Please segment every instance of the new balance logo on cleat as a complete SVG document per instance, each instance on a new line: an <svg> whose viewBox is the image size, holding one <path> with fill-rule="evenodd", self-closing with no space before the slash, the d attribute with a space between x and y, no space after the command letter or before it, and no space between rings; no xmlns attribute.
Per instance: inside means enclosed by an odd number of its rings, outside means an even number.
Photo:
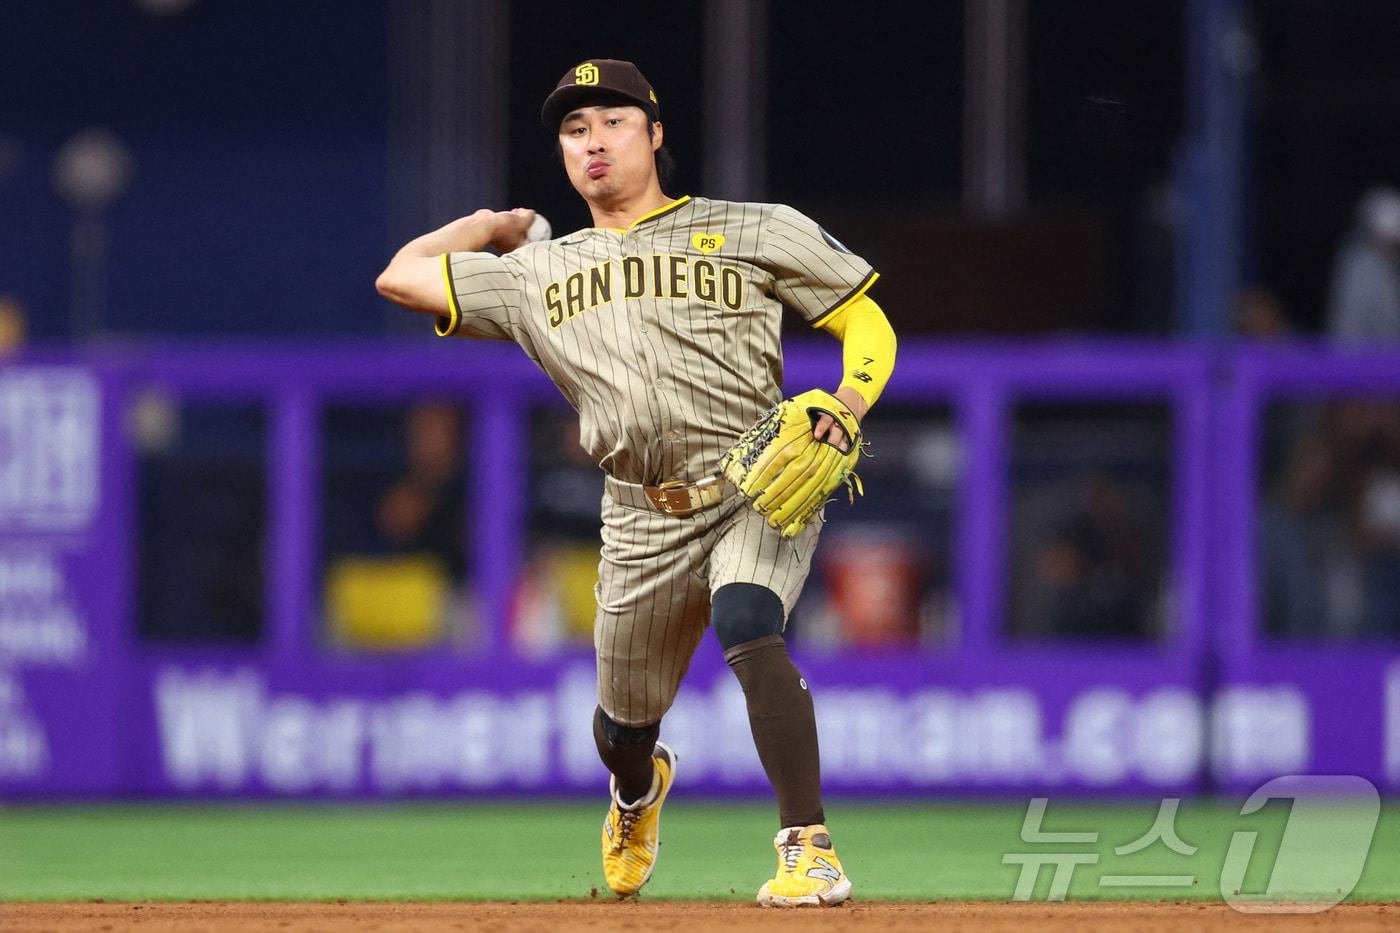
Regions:
<svg viewBox="0 0 1400 933"><path fill-rule="evenodd" d="M841 878L841 870L822 857L818 856L813 859L817 866L809 869L805 874L809 877L820 879L834 885Z"/></svg>

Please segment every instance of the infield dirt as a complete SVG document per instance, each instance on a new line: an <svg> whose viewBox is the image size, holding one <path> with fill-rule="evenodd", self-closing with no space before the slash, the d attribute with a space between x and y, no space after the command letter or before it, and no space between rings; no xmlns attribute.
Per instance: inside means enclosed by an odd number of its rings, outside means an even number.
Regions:
<svg viewBox="0 0 1400 933"><path fill-rule="evenodd" d="M987 931L1132 930L1297 929L1363 931L1394 930L1400 920L1400 904L1347 904L1316 914L1241 914L1219 903L1123 902L1006 903L972 902L850 904L825 910L773 911L746 904L678 902L599 902L526 903L417 903L413 902L337 903L211 902L172 903L64 903L0 904L0 927L10 933L46 931L272 931L290 933L305 931L473 931L636 930L700 931L722 927L729 933L774 929L894 931Z"/></svg>

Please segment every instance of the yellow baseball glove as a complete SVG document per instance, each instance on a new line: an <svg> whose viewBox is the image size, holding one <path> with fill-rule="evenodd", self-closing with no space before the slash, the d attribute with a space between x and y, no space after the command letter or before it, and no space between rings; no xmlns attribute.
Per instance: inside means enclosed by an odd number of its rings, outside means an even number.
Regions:
<svg viewBox="0 0 1400 933"><path fill-rule="evenodd" d="M858 477L851 471L861 452L862 438L857 419L840 399L824 390L814 389L779 403L748 429L720 459L721 471L759 513L786 538L794 538L837 488L845 484L853 503L855 494L862 491ZM814 425L823 413L832 417L845 434L841 447L813 436Z"/></svg>

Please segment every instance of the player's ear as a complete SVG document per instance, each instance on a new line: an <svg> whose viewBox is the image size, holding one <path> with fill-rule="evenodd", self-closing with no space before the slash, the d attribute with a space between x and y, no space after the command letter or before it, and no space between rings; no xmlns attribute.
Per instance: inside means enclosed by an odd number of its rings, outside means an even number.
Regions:
<svg viewBox="0 0 1400 933"><path fill-rule="evenodd" d="M664 130L661 121L656 121L652 125L651 144L654 153L664 144Z"/></svg>

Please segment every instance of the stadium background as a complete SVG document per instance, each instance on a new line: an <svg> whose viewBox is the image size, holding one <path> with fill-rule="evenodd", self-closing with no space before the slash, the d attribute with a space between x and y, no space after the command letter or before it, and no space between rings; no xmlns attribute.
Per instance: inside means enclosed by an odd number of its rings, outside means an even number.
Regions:
<svg viewBox="0 0 1400 933"><path fill-rule="evenodd" d="M463 2L65 2L8 2L0 15L0 577L0 897L577 897L596 884L590 846L603 776L588 739L598 475L577 450L575 426L556 394L511 347L435 344L421 320L384 304L371 282L398 243L481 205L538 207L562 232L587 222L538 124L538 104L563 69L592 55L633 58L658 87L679 175L672 192L786 201L815 216L884 273L876 295L901 335L900 367L869 428L877 450L859 506L837 509L790 636L817 694L827 785L851 807L850 832L874 897L1009 897L1016 871L1002 864L1030 796L1047 795L1118 843L1142 833L1162 796L1189 796L1182 826L1231 827L1242 796L1283 773L1355 774L1394 794L1400 771L1400 344L1338 345L1330 285L1366 190L1400 183L1400 85L1387 2L941 2L832 9L787 0L588 6ZM766 864L762 774L747 738L741 697L708 644L666 729L685 759L675 850L753 836L752 879L694 866L659 894L745 898ZM492 870L455 840L519 825L578 837L556 869L511 852ZM839 350L790 328L788 386L831 382ZM1394 869L1377 856L1357 892L1392 899ZM899 863L909 825L927 830L927 861ZM1386 808L1374 852L1395 851L1396 825ZM158 804L258 800L234 811Z"/></svg>

